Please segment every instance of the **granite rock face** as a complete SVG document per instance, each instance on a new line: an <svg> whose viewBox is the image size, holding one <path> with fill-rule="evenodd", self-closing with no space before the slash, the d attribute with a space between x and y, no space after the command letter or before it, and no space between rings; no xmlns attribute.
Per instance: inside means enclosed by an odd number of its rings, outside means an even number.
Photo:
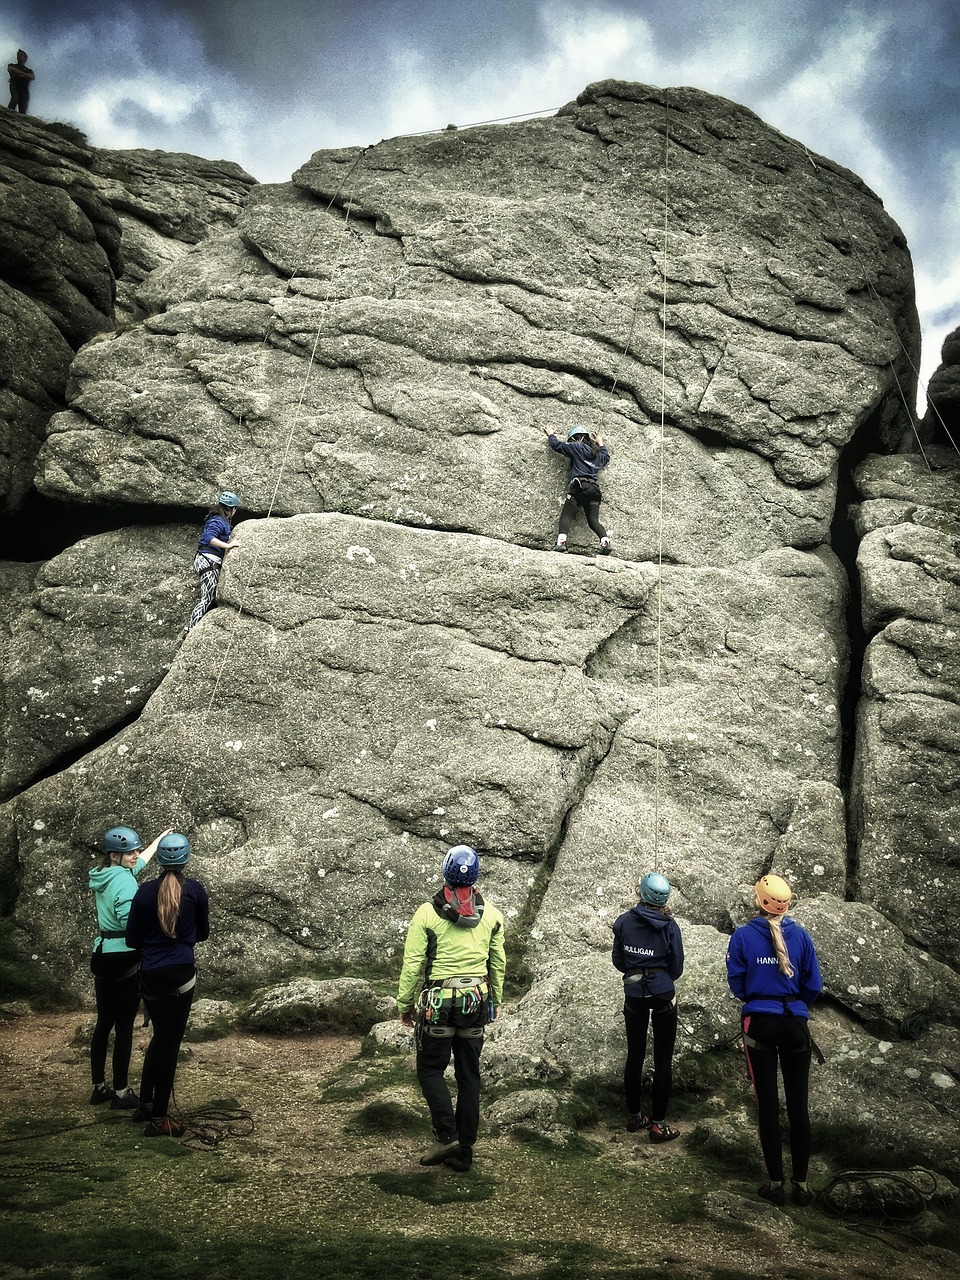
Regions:
<svg viewBox="0 0 960 1280"><path fill-rule="evenodd" d="M689 954L681 989L681 1050L693 1059L736 1038L738 1009L725 990L725 936L750 914L754 879L773 867L798 886L801 917L823 948L829 1001L871 1046L884 1028L918 1014L955 1022L957 957L936 916L937 894L956 880L954 783L956 468L944 452L927 472L897 388L911 390L918 340L910 261L901 233L861 181L730 103L699 92L603 82L552 118L315 154L288 184L252 189L234 223L230 175L192 169L209 199L199 228L177 220L176 159L98 157L88 167L137 263L126 311L137 323L80 348L36 464L35 484L50 502L116 512L117 530L82 540L46 564L10 569L3 615L12 671L0 863L22 885L15 918L39 962L82 990L91 916L83 872L91 843L113 822L132 822L145 837L171 824L189 832L217 910L205 981L283 983L319 968L360 978L395 973L409 915L436 887L441 851L462 839L482 851L485 888L507 917L508 949L524 941L531 980L490 1036L488 1070L506 1083L618 1074L623 1054L619 982L609 963L610 925L652 865L669 875ZM614 457L602 481L614 556L556 555L550 549L567 472L540 432L583 424L604 432ZM176 646L192 597L193 531L183 523L225 485L240 493L244 513L212 613ZM858 570L834 520L856 461ZM384 1023L375 1038L398 1048L409 1036ZM578 524L573 551L594 549Z"/></svg>
<svg viewBox="0 0 960 1280"><path fill-rule="evenodd" d="M7 510L16 510L34 479L34 460L51 414L63 407L68 370L73 353L97 334L113 331L118 318L143 316L145 310L136 299L135 286L160 265L173 261L212 232L233 224L252 179L236 165L156 152L106 152L87 148L78 132L7 112L0 143L0 366L4 371L0 393L0 486Z"/></svg>

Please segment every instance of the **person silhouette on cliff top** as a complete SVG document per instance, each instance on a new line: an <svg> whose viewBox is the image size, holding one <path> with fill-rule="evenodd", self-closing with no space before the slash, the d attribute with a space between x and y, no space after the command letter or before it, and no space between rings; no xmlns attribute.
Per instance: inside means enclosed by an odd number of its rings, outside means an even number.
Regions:
<svg viewBox="0 0 960 1280"><path fill-rule="evenodd" d="M22 114L27 114L29 104L30 84L35 78L35 74L27 65L28 54L22 49L18 49L16 57L16 62L10 63L7 68L9 76L11 98L8 105L9 109L17 110Z"/></svg>

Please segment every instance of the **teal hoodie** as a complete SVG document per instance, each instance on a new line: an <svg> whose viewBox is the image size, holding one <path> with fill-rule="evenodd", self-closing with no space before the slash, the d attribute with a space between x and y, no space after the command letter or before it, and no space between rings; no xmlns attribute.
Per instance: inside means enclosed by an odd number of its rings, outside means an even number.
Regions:
<svg viewBox="0 0 960 1280"><path fill-rule="evenodd" d="M99 932L93 943L93 950L101 948L104 953L126 952L132 950L127 947L123 936L132 901L138 887L136 878L148 864L141 856L131 870L117 864L104 867L94 867L89 873L89 886L95 895ZM102 938L102 932L120 933L118 938Z"/></svg>

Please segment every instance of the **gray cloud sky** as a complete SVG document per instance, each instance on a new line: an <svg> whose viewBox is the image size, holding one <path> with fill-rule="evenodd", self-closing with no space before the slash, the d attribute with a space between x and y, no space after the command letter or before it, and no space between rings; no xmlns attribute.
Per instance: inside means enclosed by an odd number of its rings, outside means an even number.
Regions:
<svg viewBox="0 0 960 1280"><path fill-rule="evenodd" d="M161 148L235 160L262 181L283 181L318 148L369 143L403 133L558 108L596 79L619 78L661 85L692 85L747 105L769 123L860 174L904 229L914 258L924 339L923 380L938 366L941 339L960 322L960 15L953 0L864 0L860 4L833 0L688 0L97 0L7 0L0 18L0 43L27 48L37 75L31 106L45 119L70 120L100 146Z"/></svg>

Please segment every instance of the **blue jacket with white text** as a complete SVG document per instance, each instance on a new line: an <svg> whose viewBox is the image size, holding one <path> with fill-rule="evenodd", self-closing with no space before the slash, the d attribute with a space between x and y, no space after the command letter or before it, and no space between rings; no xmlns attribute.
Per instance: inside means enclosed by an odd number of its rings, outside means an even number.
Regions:
<svg viewBox="0 0 960 1280"><path fill-rule="evenodd" d="M648 970L647 981L625 985L625 996L639 998L651 996L672 996L675 982L683 973L684 957L681 933L676 921L655 908L640 901L635 907L619 916L613 925L614 939L611 962L624 976Z"/></svg>
<svg viewBox="0 0 960 1280"><path fill-rule="evenodd" d="M778 963L768 920L761 915L735 930L730 940L726 957L728 984L734 996L743 1003L742 1014L783 1014L788 1012L805 1019L809 1014L809 1007L822 992L823 983L814 945L807 931L787 916L782 917L781 929L794 974L790 978L782 972Z"/></svg>

